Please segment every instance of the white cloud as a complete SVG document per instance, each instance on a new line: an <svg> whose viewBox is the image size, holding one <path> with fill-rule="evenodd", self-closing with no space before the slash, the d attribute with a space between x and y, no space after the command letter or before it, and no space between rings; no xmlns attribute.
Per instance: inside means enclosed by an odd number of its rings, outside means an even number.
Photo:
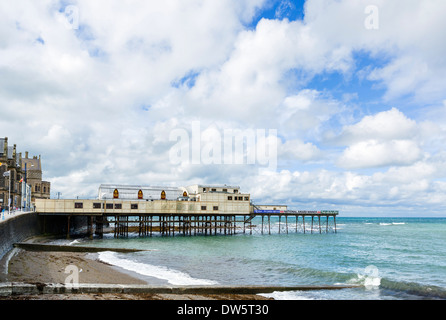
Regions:
<svg viewBox="0 0 446 320"><path fill-rule="evenodd" d="M285 160L283 161L289 160L296 161L294 160L305 161L321 161L324 157L322 152L313 144L309 142L305 143L303 141L296 139L292 140L288 140L284 143L278 144L278 156L279 160Z"/></svg>
<svg viewBox="0 0 446 320"><path fill-rule="evenodd" d="M276 112L276 116L280 125L284 130L284 134L288 137L292 137L296 135L303 137L308 137L315 138L319 132L321 126L335 114L340 112L342 108L339 102L328 97L324 97L324 94L315 90L310 90L304 89L295 95L287 96Z"/></svg>
<svg viewBox="0 0 446 320"><path fill-rule="evenodd" d="M47 135L42 138L42 141L38 141L43 147L48 148L64 148L71 145L71 135L69 131L65 128L59 125L56 124L52 126L51 127L48 132Z"/></svg>
<svg viewBox="0 0 446 320"><path fill-rule="evenodd" d="M415 142L408 140L394 140L383 142L379 142L376 140L368 140L353 144L345 150L338 161L338 165L344 168L362 168L386 166L395 166L411 164L420 159L422 152Z"/></svg>
<svg viewBox="0 0 446 320"><path fill-rule="evenodd" d="M344 127L340 135L340 140L345 143L354 142L371 139L376 139L382 141L396 139L409 139L414 137L417 135L418 131L417 125L415 121L406 117L402 112L395 108L390 109L390 110L377 113L376 115L366 116L360 121L353 125L349 125Z"/></svg>
<svg viewBox="0 0 446 320"><path fill-rule="evenodd" d="M338 142L349 145L348 146L337 161L338 166L350 169L391 166L410 165L421 159L424 154L420 144L419 138L422 128L413 120L408 118L401 112L394 107L390 110L381 112L371 116L366 116L356 124L345 126L338 138Z"/></svg>

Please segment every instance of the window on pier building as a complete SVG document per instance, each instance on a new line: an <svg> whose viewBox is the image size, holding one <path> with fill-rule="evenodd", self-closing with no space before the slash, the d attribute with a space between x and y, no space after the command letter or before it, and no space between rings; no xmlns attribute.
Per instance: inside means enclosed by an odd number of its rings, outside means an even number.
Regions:
<svg viewBox="0 0 446 320"><path fill-rule="evenodd" d="M232 196L228 196L228 200L232 200Z"/></svg>
<svg viewBox="0 0 446 320"><path fill-rule="evenodd" d="M206 206L201 206L201 210L206 210Z"/></svg>
<svg viewBox="0 0 446 320"><path fill-rule="evenodd" d="M138 204L131 204L131 209L138 209Z"/></svg>
<svg viewBox="0 0 446 320"><path fill-rule="evenodd" d="M215 211L218 211L218 206L213 206L213 210Z"/></svg>
<svg viewBox="0 0 446 320"><path fill-rule="evenodd" d="M249 197L245 196L244 200L245 198L245 201L249 201Z"/></svg>
<svg viewBox="0 0 446 320"><path fill-rule="evenodd" d="M116 203L118 204L115 204L114 208L115 206L115 209L122 209L122 204L120 203Z"/></svg>
<svg viewBox="0 0 446 320"><path fill-rule="evenodd" d="M107 203L106 205L106 209L113 209L113 203Z"/></svg>
<svg viewBox="0 0 446 320"><path fill-rule="evenodd" d="M78 209L82 209L83 207L83 203L81 202L76 202L75 204L75 208Z"/></svg>
<svg viewBox="0 0 446 320"><path fill-rule="evenodd" d="M93 203L93 209L101 209L101 203Z"/></svg>

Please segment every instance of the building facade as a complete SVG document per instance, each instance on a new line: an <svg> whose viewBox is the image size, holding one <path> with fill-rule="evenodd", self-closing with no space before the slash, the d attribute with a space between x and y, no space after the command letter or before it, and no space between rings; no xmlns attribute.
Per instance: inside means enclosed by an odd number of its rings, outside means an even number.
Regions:
<svg viewBox="0 0 446 320"><path fill-rule="evenodd" d="M22 154L17 152L16 144L9 146L8 137L0 138L0 207L4 208L8 207L8 203L10 203L11 209L24 207L28 208L35 199L50 199L50 182L42 180L42 172L41 157L34 156L32 159L28 157L28 151L23 159Z"/></svg>
<svg viewBox="0 0 446 320"><path fill-rule="evenodd" d="M42 180L42 171L41 156L33 156L33 158L28 158L28 152L25 152L25 157L21 159L21 167L23 174L25 182L30 185L32 193L31 200L33 202L37 199L50 199L50 182Z"/></svg>
<svg viewBox="0 0 446 320"><path fill-rule="evenodd" d="M98 200L36 200L36 209L41 213L57 212L62 213L72 212L77 213L117 214L121 213L150 214L184 214L215 215L250 215L253 209L249 193L241 193L239 186L215 185L195 185L184 187L161 187L155 186L121 185L102 184L99 188Z"/></svg>
<svg viewBox="0 0 446 320"><path fill-rule="evenodd" d="M19 156L16 151L16 145L9 146L8 141L8 137L0 138L0 206L5 209L10 203L11 208L20 207L21 205L21 189L20 182L22 178L22 173Z"/></svg>

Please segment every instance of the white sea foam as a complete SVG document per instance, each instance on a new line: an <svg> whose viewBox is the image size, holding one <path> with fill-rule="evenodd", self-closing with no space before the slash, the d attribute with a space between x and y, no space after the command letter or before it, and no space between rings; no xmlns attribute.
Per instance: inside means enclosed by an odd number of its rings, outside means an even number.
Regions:
<svg viewBox="0 0 446 320"><path fill-rule="evenodd" d="M189 275L183 272L176 270L160 266L156 266L148 264L137 262L127 259L123 259L119 258L115 252L108 251L104 251L99 253L98 258L99 260L112 265L120 267L124 269L138 273L142 275L153 277L160 279L167 280L169 284L176 285L212 285L219 284L215 281L204 279L199 279L193 278Z"/></svg>
<svg viewBox="0 0 446 320"><path fill-rule="evenodd" d="M393 222L389 223L380 223L378 224L384 226L397 225L404 225L407 223L403 222Z"/></svg>
<svg viewBox="0 0 446 320"><path fill-rule="evenodd" d="M302 294L301 292L297 291L275 291L271 293L259 294L260 295L268 298L272 298L275 300L314 300L310 298L303 295Z"/></svg>
<svg viewBox="0 0 446 320"><path fill-rule="evenodd" d="M363 285L366 289L370 290L371 289L376 289L380 287L381 283L381 278L379 274L379 270L376 266L372 265L370 265L366 267L359 273L357 273L356 278L350 279L347 283Z"/></svg>

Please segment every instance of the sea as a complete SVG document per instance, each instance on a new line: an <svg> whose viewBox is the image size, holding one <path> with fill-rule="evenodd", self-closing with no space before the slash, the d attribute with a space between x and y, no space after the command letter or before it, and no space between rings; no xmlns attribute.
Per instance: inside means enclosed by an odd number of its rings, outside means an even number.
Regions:
<svg viewBox="0 0 446 320"><path fill-rule="evenodd" d="M292 220L286 225L276 217L271 217L271 230L258 228L261 223L260 217L251 221L255 227L251 230L231 235L161 236L143 237L130 233L127 238L114 238L112 234L105 234L103 238L66 240L66 244L87 246L142 249L147 251L127 253L106 251L98 253L97 259L154 284L167 285L261 285L268 286L331 285L354 284L359 287L333 290L287 291L262 294L277 300L396 300L446 299L446 218L363 218L337 217L336 222L336 233L331 223L319 229L316 223L312 227L307 221L305 234L301 225L295 227Z"/></svg>

